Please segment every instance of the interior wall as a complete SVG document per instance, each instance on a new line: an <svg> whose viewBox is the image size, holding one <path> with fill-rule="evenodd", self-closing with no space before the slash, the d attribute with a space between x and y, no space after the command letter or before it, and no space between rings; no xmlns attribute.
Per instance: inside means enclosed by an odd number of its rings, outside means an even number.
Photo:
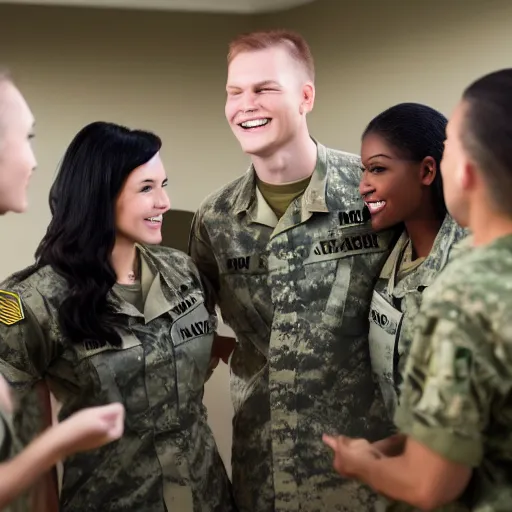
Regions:
<svg viewBox="0 0 512 512"><path fill-rule="evenodd" d="M464 86L483 73L510 65L512 3L507 0L447 0L443 2L412 2L405 0L321 0L287 12L255 17L0 5L0 60L11 68L37 117L36 149L40 164L30 186L31 210L24 216L8 215L0 219L6 249L2 256L2 277L28 264L49 220L47 195L57 164L71 138L86 123L102 119L153 130L165 140L162 154L169 176L172 207L195 212L203 197L245 171L247 163L224 118L225 57L228 41L237 33L255 28L284 27L300 31L310 42L317 64L317 100L309 121L312 134L327 145L358 153L360 135L369 120L388 106L403 101L424 102L448 114L457 101ZM231 413L226 365L221 364L206 387L205 401L222 455L229 468L231 437Z"/></svg>
<svg viewBox="0 0 512 512"><path fill-rule="evenodd" d="M331 146L359 153L361 132L372 118L389 106L406 101L425 103L449 115L464 88L473 80L484 74L497 69L511 66L510 51L512 40L512 3L507 0L448 0L444 1L372 0L320 0L311 4L283 13L258 18L257 25L267 28L287 27L299 31L309 42L316 62L317 76L317 96L315 108L310 116L310 130L319 140Z"/></svg>
<svg viewBox="0 0 512 512"><path fill-rule="evenodd" d="M168 172L170 197L174 208L193 211L207 194L245 169L248 162L232 136L223 115L226 46L230 38L250 28L250 19L243 16L212 15L95 9L0 5L0 60L10 68L35 112L37 137L35 144L40 165L30 185L31 210L24 216L9 215L0 220L1 229L8 238L21 235L16 254L5 254L2 263L3 276L32 261L32 256L49 220L47 194L59 161L74 134L87 123L98 120L110 121L155 131L164 141L162 156Z"/></svg>

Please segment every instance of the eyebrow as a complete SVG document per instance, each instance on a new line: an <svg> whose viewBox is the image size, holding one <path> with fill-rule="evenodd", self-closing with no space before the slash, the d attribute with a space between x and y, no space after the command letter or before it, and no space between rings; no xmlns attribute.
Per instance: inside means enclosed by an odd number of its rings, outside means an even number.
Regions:
<svg viewBox="0 0 512 512"><path fill-rule="evenodd" d="M383 157L388 159L392 159L392 157L388 155L381 153L374 155L368 158L367 160L371 160L378 157Z"/></svg>
<svg viewBox="0 0 512 512"><path fill-rule="evenodd" d="M147 183L152 184L156 182L157 182L157 180L151 179L147 178L149 179L145 179L140 182L141 184L145 184ZM168 181L168 179L167 177L162 180L162 183L164 183Z"/></svg>
<svg viewBox="0 0 512 512"><path fill-rule="evenodd" d="M277 81L271 80L264 80L253 85L252 87L256 88L260 88L271 85L272 86L281 87L281 83L280 85ZM242 87L234 85L227 85L226 89L241 89Z"/></svg>

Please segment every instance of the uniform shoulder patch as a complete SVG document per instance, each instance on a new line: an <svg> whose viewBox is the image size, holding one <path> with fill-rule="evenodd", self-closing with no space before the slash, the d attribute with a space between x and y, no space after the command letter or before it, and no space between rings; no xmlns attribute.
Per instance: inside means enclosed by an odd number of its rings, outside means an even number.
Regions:
<svg viewBox="0 0 512 512"><path fill-rule="evenodd" d="M15 324L25 318L22 304L20 296L16 293L0 289L0 323L10 326Z"/></svg>

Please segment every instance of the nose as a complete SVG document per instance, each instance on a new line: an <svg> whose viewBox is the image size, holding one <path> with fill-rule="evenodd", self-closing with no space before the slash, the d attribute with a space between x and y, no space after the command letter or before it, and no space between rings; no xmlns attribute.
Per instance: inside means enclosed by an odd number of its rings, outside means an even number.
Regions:
<svg viewBox="0 0 512 512"><path fill-rule="evenodd" d="M375 191L375 187L373 186L371 178L371 174L366 170L364 170L361 178L359 186L359 190L360 194L364 197L366 195L371 193Z"/></svg>
<svg viewBox="0 0 512 512"><path fill-rule="evenodd" d="M258 106L257 105L256 95L253 91L248 91L244 93L241 105L242 109L244 112L248 112L257 110Z"/></svg>
<svg viewBox="0 0 512 512"><path fill-rule="evenodd" d="M170 209L170 200L168 195L165 189L161 188L159 193L156 198L155 203L155 208L158 209L166 211Z"/></svg>

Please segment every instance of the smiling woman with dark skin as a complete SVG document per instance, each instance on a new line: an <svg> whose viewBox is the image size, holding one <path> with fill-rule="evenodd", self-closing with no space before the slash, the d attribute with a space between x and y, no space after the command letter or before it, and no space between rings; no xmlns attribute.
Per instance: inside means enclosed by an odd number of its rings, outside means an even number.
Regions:
<svg viewBox="0 0 512 512"><path fill-rule="evenodd" d="M512 308L512 211L510 197L512 186L512 167L510 156L512 141L512 68L493 72L478 79L466 88L454 110L446 129L447 136L441 167L445 188L444 196L448 210L456 221L471 230L472 236L464 244L465 251L450 262L423 296L421 308L415 320L413 342L408 354L400 400L394 419L401 436L403 448L398 454L390 455L364 439L324 436L324 440L334 451L334 468L344 477L364 483L382 495L397 501L398 507L379 507L380 510L404 510L403 504L410 504L416 510L463 510L475 512L509 512L512 508L512 463L510 419L512 415L512 331L510 325L510 312Z"/></svg>
<svg viewBox="0 0 512 512"><path fill-rule="evenodd" d="M446 264L453 245L466 234L446 212L440 167L445 137L446 118L436 110L421 104L403 103L390 108L379 115L370 122L363 135L361 153L363 168L360 191L370 212L372 225L378 231L403 223L404 230L382 271L374 292L371 309L369 342L373 369L382 391L390 418L392 418L398 399L398 387L401 381L400 375L412 340L412 323L421 303L422 293Z"/></svg>

